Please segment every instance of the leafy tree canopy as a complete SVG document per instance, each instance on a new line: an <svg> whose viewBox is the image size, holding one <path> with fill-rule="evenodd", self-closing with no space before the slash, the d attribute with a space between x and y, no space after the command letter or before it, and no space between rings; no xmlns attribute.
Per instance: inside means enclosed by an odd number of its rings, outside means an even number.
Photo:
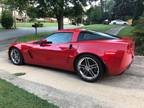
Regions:
<svg viewBox="0 0 144 108"><path fill-rule="evenodd" d="M95 0L37 0L37 3L40 4L36 7L41 11L39 12L43 17L48 16L52 16L56 18L57 18L58 23L59 27L59 29L62 29L63 27L63 16L78 16L82 14L83 12L83 8L89 4L87 3L90 3L92 1L97 1Z"/></svg>
<svg viewBox="0 0 144 108"><path fill-rule="evenodd" d="M136 19L140 16L141 16L144 10L144 1L142 0L114 0L115 2L115 4L113 10L115 17L122 18L123 19L127 16L131 16L132 18Z"/></svg>
<svg viewBox="0 0 144 108"><path fill-rule="evenodd" d="M92 24L96 23L100 23L102 19L102 12L100 11L102 11L100 6L94 6L96 7L92 7L87 11L88 21L88 22Z"/></svg>

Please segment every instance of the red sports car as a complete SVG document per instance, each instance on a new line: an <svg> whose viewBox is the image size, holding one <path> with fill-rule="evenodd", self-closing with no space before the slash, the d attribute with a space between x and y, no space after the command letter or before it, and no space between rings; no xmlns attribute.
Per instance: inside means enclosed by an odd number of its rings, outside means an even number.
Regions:
<svg viewBox="0 0 144 108"><path fill-rule="evenodd" d="M134 56L134 42L130 39L117 37L112 35L99 32L90 31L79 29L69 29L65 30L61 30L54 33L39 41L35 41L23 43L16 43L10 46L9 51L9 57L13 64L17 65L21 65L25 63L28 64L40 65L42 66L49 67L66 70L74 72L77 72L82 79L86 81L91 81L89 82L95 81L101 78L106 73L113 76L121 74L129 67L133 60Z"/></svg>

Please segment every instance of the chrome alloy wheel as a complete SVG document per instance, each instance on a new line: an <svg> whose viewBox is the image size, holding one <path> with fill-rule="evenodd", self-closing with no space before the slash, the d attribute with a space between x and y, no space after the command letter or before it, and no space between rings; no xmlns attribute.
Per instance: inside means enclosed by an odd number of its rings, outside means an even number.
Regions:
<svg viewBox="0 0 144 108"><path fill-rule="evenodd" d="M100 71L98 63L96 62L97 61L90 57L82 57L84 58L80 59L77 66L78 70L82 76L83 77L89 80L91 80L97 78L99 75Z"/></svg>
<svg viewBox="0 0 144 108"><path fill-rule="evenodd" d="M17 49L13 48L10 53L10 57L13 63L15 64L19 64L21 61L21 57L19 51Z"/></svg>

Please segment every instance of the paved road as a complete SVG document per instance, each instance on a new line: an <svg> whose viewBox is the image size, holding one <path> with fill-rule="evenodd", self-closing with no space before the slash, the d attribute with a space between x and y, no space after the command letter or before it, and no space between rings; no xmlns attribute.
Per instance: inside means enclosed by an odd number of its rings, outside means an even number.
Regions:
<svg viewBox="0 0 144 108"><path fill-rule="evenodd" d="M127 26L121 26L119 27L113 28L105 32L113 35L118 35L119 32Z"/></svg>
<svg viewBox="0 0 144 108"><path fill-rule="evenodd" d="M20 81L21 82L16 82L20 87L25 88L25 89L37 94L37 95L48 99L49 95L56 98L62 102L66 102L67 101L67 97L71 98L71 94L74 96L81 95L85 97L79 97L79 99L82 99L93 98L88 101L93 103L90 104L94 103L99 106L102 106L102 108L108 108L106 107L113 108L144 108L144 61L144 57L136 57L134 62L131 68L122 75L120 76L110 77L106 77L96 83L87 83L83 81L75 74L70 73L66 71L62 71L45 68L27 65L20 66L16 66L10 63L7 58L7 53L5 52L1 52L0 55L0 70L4 72L8 72L12 74L14 73L18 73L23 72L27 74L19 78L37 83L38 83L37 88L39 84L41 84L50 87L51 87L64 92L68 94L66 95L56 95L54 94L58 94L53 91L53 93L48 95L45 94L48 94L47 89L43 89L40 85L36 90L35 85L34 87L24 82ZM80 102L80 106L82 104L80 100L75 100ZM78 107L81 108L87 108L85 107ZM92 108L97 108L95 107L89 107ZM76 107L71 107L74 108L78 108ZM25 85L22 84L24 83ZM61 98L64 97L66 98ZM84 104L85 106L85 101Z"/></svg>

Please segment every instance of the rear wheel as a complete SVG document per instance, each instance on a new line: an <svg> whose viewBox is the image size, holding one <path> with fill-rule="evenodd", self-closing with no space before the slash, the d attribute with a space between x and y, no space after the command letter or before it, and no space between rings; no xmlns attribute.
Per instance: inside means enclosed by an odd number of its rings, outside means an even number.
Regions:
<svg viewBox="0 0 144 108"><path fill-rule="evenodd" d="M23 57L20 51L16 48L11 48L9 54L10 59L13 64L17 65L21 65L25 62L23 62Z"/></svg>
<svg viewBox="0 0 144 108"><path fill-rule="evenodd" d="M92 55L83 55L79 57L76 61L76 65L75 67L80 77L84 80L89 82L93 82L101 78L102 78L104 72L104 68L103 68L102 64L98 58Z"/></svg>

